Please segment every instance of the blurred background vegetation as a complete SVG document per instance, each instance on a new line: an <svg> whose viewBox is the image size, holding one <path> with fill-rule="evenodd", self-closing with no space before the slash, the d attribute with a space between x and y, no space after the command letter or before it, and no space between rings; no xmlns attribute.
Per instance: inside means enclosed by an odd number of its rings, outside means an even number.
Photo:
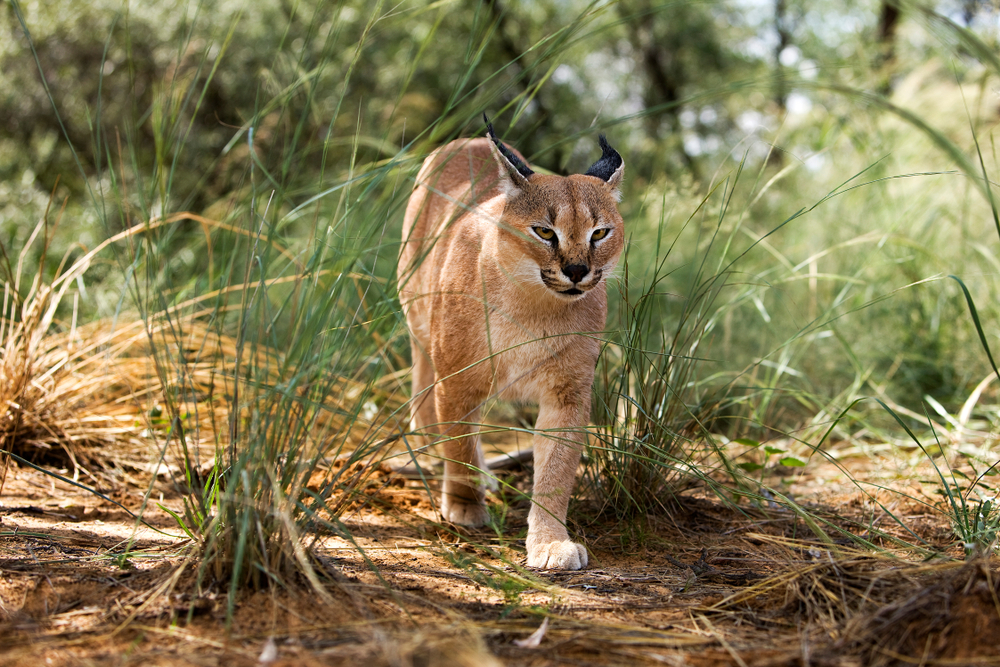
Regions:
<svg viewBox="0 0 1000 667"><path fill-rule="evenodd" d="M144 252L110 247L75 284L80 320L157 312L249 276L253 233L287 253L271 259L266 278L323 270L326 276L357 272L381 287L338 297L349 314L376 298L378 315L342 372L353 377L405 370L408 347L392 286L402 210L423 156L450 138L480 134L485 110L503 135L541 169L563 174L583 171L597 155L596 135L603 131L625 158L627 181L622 209L630 236L627 284L656 289L661 301L650 336L672 336L700 280L723 276L699 324L698 372L684 381L700 389L686 400L712 402L717 417L740 416L738 426L720 425L732 438L825 423L860 396L875 395L923 415L926 396L952 416L991 370L955 275L971 290L988 341L996 351L1000 248L986 177L996 174L995 132L1000 109L999 12L996 3L974 0L928 2L764 0L587 2L582 0L383 2L296 0L137 3L49 0L0 4L0 238L9 259L4 280L13 284L11 264L50 207L51 239L27 253L50 274L118 231L179 212L201 215L213 225L186 218L149 232ZM260 335L279 350L290 325L281 308L290 290L264 290L271 319ZM209 314L219 331L238 331L228 300ZM73 304L66 300L53 326L68 328ZM887 418L846 428L842 435L893 422ZM996 429L996 410L976 413ZM334 345L320 356L328 365L338 353Z"/></svg>

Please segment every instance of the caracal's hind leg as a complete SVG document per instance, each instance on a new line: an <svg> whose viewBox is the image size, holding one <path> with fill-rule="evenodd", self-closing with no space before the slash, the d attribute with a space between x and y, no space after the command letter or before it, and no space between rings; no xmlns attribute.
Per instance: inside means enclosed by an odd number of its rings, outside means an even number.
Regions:
<svg viewBox="0 0 1000 667"><path fill-rule="evenodd" d="M567 400L566 395L555 394L541 397L534 441L534 479L532 503L528 518L529 528L526 542L529 568L580 570L588 564L588 555L585 547L570 540L565 524L569 501L575 481L576 472L581 456L584 434L582 430L589 410L589 390Z"/></svg>
<svg viewBox="0 0 1000 667"><path fill-rule="evenodd" d="M438 383L436 399L437 416L440 423L439 430L442 439L445 459L441 512L446 521L467 526L480 526L486 524L489 518L485 503L485 480L489 475L479 440L479 429L480 411L477 400L473 405L450 393L448 383Z"/></svg>

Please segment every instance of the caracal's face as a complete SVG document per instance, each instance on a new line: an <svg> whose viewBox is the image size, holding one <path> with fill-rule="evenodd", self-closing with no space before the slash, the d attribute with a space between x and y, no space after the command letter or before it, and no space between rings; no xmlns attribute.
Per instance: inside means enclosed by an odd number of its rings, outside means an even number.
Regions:
<svg viewBox="0 0 1000 667"><path fill-rule="evenodd" d="M503 263L514 280L530 290L567 302L581 299L603 281L615 268L624 246L624 227L613 192L604 181L594 176L574 175L567 177L535 174L530 177L529 184L508 201L500 224L502 237L500 247L511 252Z"/></svg>

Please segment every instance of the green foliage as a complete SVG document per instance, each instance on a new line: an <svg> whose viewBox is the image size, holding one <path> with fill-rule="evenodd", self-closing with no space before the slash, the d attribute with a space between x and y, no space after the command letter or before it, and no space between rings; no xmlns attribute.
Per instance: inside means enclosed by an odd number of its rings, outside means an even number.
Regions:
<svg viewBox="0 0 1000 667"><path fill-rule="evenodd" d="M1000 513L995 496L986 496L970 503L966 492L954 485L946 485L940 492L945 496L952 511L952 521L955 533L961 541L967 560L992 554L997 546L997 538L1000 531Z"/></svg>
<svg viewBox="0 0 1000 667"><path fill-rule="evenodd" d="M733 441L736 444L744 445L752 450L759 448L763 451L762 462L751 460L743 461L736 464L736 467L748 473L762 471L767 468L767 463L772 455L778 456L777 462L782 466L789 467L804 467L807 463L794 456L779 456L779 455L789 453L785 450L777 447L769 446L765 446L761 448L761 443L750 439L741 438Z"/></svg>
<svg viewBox="0 0 1000 667"><path fill-rule="evenodd" d="M608 346L599 363L592 420L597 424L595 443L590 447L588 481L593 494L622 518L666 508L679 480L690 484L693 470L692 463L700 459L699 452L714 441L706 426L723 397L702 385L697 367L711 355L710 341L719 313L715 301L726 284L728 271L712 273L709 265L716 237L727 209L722 205L716 229L709 228L710 239L694 267L684 267L689 284L679 298L664 289L677 240L667 241L665 220L661 219L651 268L632 279L634 245L623 256L622 290ZM685 225L700 234L701 224L690 219ZM670 313L672 301L678 302L677 314ZM675 317L672 331L663 325ZM732 191L727 188L717 195L723 198ZM696 215L709 205L706 197Z"/></svg>
<svg viewBox="0 0 1000 667"><path fill-rule="evenodd" d="M143 321L150 353L166 391L150 411L152 426L165 421L164 444L184 466L176 483L184 492L184 511L174 517L197 546L199 581L228 582L230 614L240 588L288 584L303 574L322 598L326 595L305 539L320 529L344 534L338 520L373 467L352 465L377 456L382 433L376 414L364 415L393 351L380 343L392 339L399 323L393 287L381 276L386 222L398 216L400 198L392 195L403 158L370 164L333 186L322 181L323 164L312 167L321 174L305 193L294 166L328 146L309 132L301 113L311 100L310 86L336 59L319 54L309 77L289 74L289 82L269 92L266 85L240 99L248 120L237 123L235 140L242 141L243 155L222 145L234 128L200 130L212 88L233 74L208 65L228 51L241 16L232 15L229 32L215 47L198 41L189 30L181 39L183 56L145 118L125 114L121 119L129 131L115 155L100 128L117 117L91 116L98 151L91 156L102 184L93 194L105 229L137 222L131 243L118 255L125 291ZM234 180L218 185L226 200L215 219L184 211L216 188L195 166L212 145L223 149L213 168L228 160ZM357 140L343 147L346 162L353 165L362 151ZM111 38L122 25L121 37L132 37L126 22L113 23ZM114 168L101 169L105 148ZM131 103L139 107L147 104L135 92ZM344 466L328 467L342 453ZM149 130L153 141L142 141L141 132ZM125 52L126 64L141 65ZM347 78L354 62L345 60ZM317 17L306 26L315 32Z"/></svg>

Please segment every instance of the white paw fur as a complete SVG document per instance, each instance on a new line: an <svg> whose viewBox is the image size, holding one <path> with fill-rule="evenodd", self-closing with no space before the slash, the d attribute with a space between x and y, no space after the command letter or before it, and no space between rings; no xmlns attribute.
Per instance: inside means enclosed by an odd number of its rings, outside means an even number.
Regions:
<svg viewBox="0 0 1000 667"><path fill-rule="evenodd" d="M483 503L450 497L446 493L442 499L441 513L445 520L455 524L471 527L479 527L488 523L489 517L486 507Z"/></svg>
<svg viewBox="0 0 1000 667"><path fill-rule="evenodd" d="M528 556L527 563L528 567L544 569L580 570L588 565L588 556L586 548L582 545L568 540L563 540L528 546Z"/></svg>

